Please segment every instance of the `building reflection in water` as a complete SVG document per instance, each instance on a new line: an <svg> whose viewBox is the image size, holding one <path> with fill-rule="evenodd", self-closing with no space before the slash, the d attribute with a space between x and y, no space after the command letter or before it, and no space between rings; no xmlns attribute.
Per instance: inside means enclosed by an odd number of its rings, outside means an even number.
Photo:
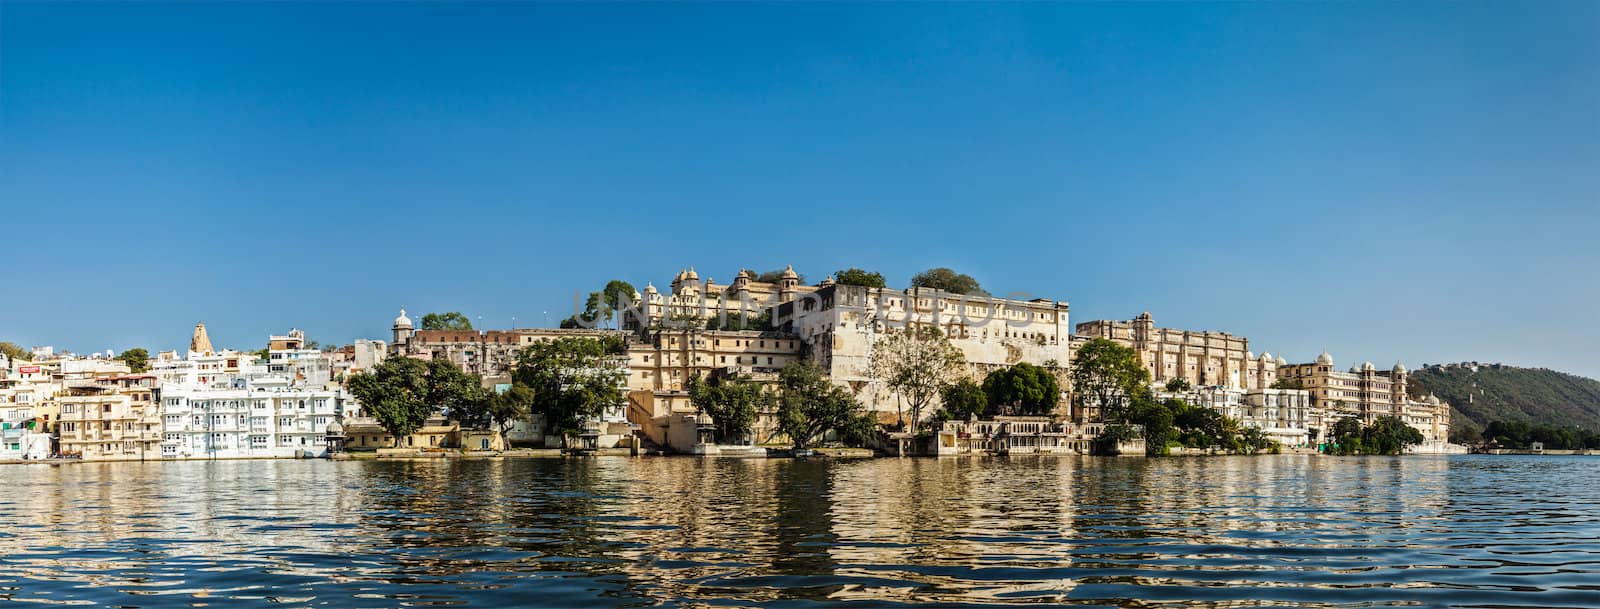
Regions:
<svg viewBox="0 0 1600 609"><path fill-rule="evenodd" d="M1592 509L1600 497L1582 465L1459 458L1340 458L1288 456L1159 459L1044 456L861 460L583 459L363 461L239 461L18 466L7 470L10 492L0 496L0 600L138 606L320 604L357 607L417 605L620 607L702 603L717 606L923 603L931 605L1096 604L1139 606L1167 604L1337 606L1384 600L1437 606L1464 598L1511 607L1523 603L1584 606L1600 555ZM1565 496L1530 492L1552 485L1569 490Z"/></svg>

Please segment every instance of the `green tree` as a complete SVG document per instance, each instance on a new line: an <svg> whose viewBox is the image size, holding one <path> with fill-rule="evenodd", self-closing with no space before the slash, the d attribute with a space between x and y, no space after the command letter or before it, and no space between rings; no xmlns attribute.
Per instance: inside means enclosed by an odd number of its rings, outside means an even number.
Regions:
<svg viewBox="0 0 1600 609"><path fill-rule="evenodd" d="M488 393L482 386L482 380L478 375L465 372L458 366L446 359L435 359L427 362L426 400L433 409L441 411L449 418L457 421L467 428L486 429L491 425L487 414L489 401Z"/></svg>
<svg viewBox="0 0 1600 609"><path fill-rule="evenodd" d="M685 386L693 406L713 419L716 441L720 443L746 443L749 439L759 413L764 410L770 410L775 400L760 384L741 376L716 373L704 380L697 372L689 378Z"/></svg>
<svg viewBox="0 0 1600 609"><path fill-rule="evenodd" d="M936 415L936 419L965 421L975 417L981 418L987 415L987 397L981 387L970 379L965 378L946 386L941 392L941 409Z"/></svg>
<svg viewBox="0 0 1600 609"><path fill-rule="evenodd" d="M352 376L348 383L349 390L365 411L377 421L393 438L394 446L398 447L402 438L410 435L420 428L436 410L429 400L429 362L405 357L392 357L381 362L370 371Z"/></svg>
<svg viewBox="0 0 1600 609"><path fill-rule="evenodd" d="M0 342L0 354L11 360L27 360L31 361L32 357L31 351L25 349L19 345L8 341Z"/></svg>
<svg viewBox="0 0 1600 609"><path fill-rule="evenodd" d="M777 283L781 280L786 269L779 269L761 273L756 277L754 281L768 283ZM800 284L805 284L805 275L796 273Z"/></svg>
<svg viewBox="0 0 1600 609"><path fill-rule="evenodd" d="M960 352L936 326L920 325L887 332L873 343L869 358L869 369L873 378L883 383L908 403L911 415L910 429L915 432L924 409L936 399L942 390L964 372L965 360Z"/></svg>
<svg viewBox="0 0 1600 609"><path fill-rule="evenodd" d="M1048 415L1055 409L1060 397L1060 387L1055 375L1043 367L1022 362L1012 366L992 371L985 377L982 387L987 399L987 403L1003 414L1020 415Z"/></svg>
<svg viewBox="0 0 1600 609"><path fill-rule="evenodd" d="M631 302L636 291L631 283L618 279L612 279L600 291L592 292L587 297L583 311L560 322L561 328L593 328L614 327L613 316L619 306L626 301ZM632 314L624 310L623 326L627 327L632 319Z"/></svg>
<svg viewBox="0 0 1600 609"><path fill-rule="evenodd" d="M871 288L886 288L886 282L883 275L876 272L853 267L835 272L835 282L840 285L861 286Z"/></svg>
<svg viewBox="0 0 1600 609"><path fill-rule="evenodd" d="M1280 389L1299 390L1304 388L1301 380L1297 379L1283 379L1281 378L1274 381L1270 388L1275 389Z"/></svg>
<svg viewBox="0 0 1600 609"><path fill-rule="evenodd" d="M584 419L598 416L605 407L621 404L624 399L622 388L626 378L626 359L625 348L620 338L563 337L548 341L535 342L520 353L517 367L513 375L515 382L533 391L532 412L543 415L548 431L560 433L564 438L579 433Z"/></svg>
<svg viewBox="0 0 1600 609"><path fill-rule="evenodd" d="M1375 454L1388 455L1401 454L1409 446L1422 443L1425 439L1420 432L1397 417L1387 415L1375 418L1371 424L1364 426L1354 417L1346 417L1337 421L1331 432L1336 444L1336 451L1340 454Z"/></svg>
<svg viewBox="0 0 1600 609"><path fill-rule="evenodd" d="M149 356L147 350L143 348L132 348L124 351L117 355L116 359L122 361L128 365L132 373L139 374L149 370Z"/></svg>
<svg viewBox="0 0 1600 609"><path fill-rule="evenodd" d="M1188 380L1178 377L1169 380L1165 385L1166 392L1178 393L1185 392L1192 390L1192 385Z"/></svg>
<svg viewBox="0 0 1600 609"><path fill-rule="evenodd" d="M921 272L913 276L910 287L937 289L956 294L983 296L990 294L981 288L978 281L969 275L958 273L948 268L940 267Z"/></svg>
<svg viewBox="0 0 1600 609"><path fill-rule="evenodd" d="M492 395L487 401L487 409L485 416L490 425L503 436L517 421L526 419L531 415L535 401L535 394L530 388L514 383L507 391Z"/></svg>
<svg viewBox="0 0 1600 609"><path fill-rule="evenodd" d="M1070 376L1074 392L1074 398L1080 410L1092 406L1100 408L1101 419L1107 421L1121 421L1125 419L1130 398L1146 386L1149 380L1149 371L1145 369L1134 350L1103 338L1095 338L1079 348Z"/></svg>
<svg viewBox="0 0 1600 609"><path fill-rule="evenodd" d="M864 408L845 388L834 385L825 378L819 368L808 362L797 362L784 367L780 372L779 413L779 430L790 438L796 449L809 447L830 431L848 431L861 425L860 419L867 414Z"/></svg>
<svg viewBox="0 0 1600 609"><path fill-rule="evenodd" d="M1133 397L1128 416L1129 423L1142 426L1147 455L1166 455L1169 451L1169 446L1178 440L1178 431L1175 427L1174 405L1182 404L1181 400L1158 401L1153 399L1147 390Z"/></svg>
<svg viewBox="0 0 1600 609"><path fill-rule="evenodd" d="M444 313L427 313L420 319L420 330L443 330L464 331L473 329L470 319L459 311L452 311Z"/></svg>

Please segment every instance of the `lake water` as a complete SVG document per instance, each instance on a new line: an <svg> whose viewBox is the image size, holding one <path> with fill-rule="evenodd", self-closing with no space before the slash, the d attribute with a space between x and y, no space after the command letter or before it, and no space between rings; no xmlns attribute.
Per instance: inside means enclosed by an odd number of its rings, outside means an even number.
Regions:
<svg viewBox="0 0 1600 609"><path fill-rule="evenodd" d="M395 607L985 607L1011 605L1366 607L1393 604L1472 607L1600 607L1600 457L1382 457L1267 456L1151 459L1052 457L820 461L656 458L388 461L247 461L0 466L0 601L130 607Z"/></svg>

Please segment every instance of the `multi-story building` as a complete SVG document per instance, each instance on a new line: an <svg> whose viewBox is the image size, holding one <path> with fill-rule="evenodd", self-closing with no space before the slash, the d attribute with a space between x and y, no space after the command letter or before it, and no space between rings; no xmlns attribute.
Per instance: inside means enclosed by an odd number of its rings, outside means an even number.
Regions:
<svg viewBox="0 0 1600 609"><path fill-rule="evenodd" d="M1258 357L1249 351L1249 339L1223 332L1155 328L1150 312L1146 312L1129 321L1096 320L1077 324L1076 335L1087 339L1104 338L1134 349L1151 375L1152 382L1163 384L1174 379L1182 379L1194 386L1217 386L1230 389L1257 390L1270 388L1278 378L1277 367L1288 362L1264 352Z"/></svg>
<svg viewBox="0 0 1600 609"><path fill-rule="evenodd" d="M1321 419L1320 428L1326 433L1339 418L1353 417L1367 424L1381 416L1396 416L1420 431L1426 440L1424 450L1432 450L1432 446L1442 446L1448 439L1450 412L1449 406L1431 395L1422 400L1413 400L1408 395L1409 373L1403 364L1397 362L1390 370L1380 371L1369 361L1342 372L1337 370L1331 355L1325 351L1311 363L1286 365L1279 368L1280 378L1297 384L1308 391Z"/></svg>
<svg viewBox="0 0 1600 609"><path fill-rule="evenodd" d="M65 392L56 398L60 412L59 438L61 455L89 460L141 460L159 458L162 433L161 420L155 400L157 389L155 375L118 375L120 376L66 380Z"/></svg>
<svg viewBox="0 0 1600 609"><path fill-rule="evenodd" d="M330 424L336 423L345 406L342 390L294 385L286 378L276 376L240 377L208 384L165 387L161 397L164 436L161 445L162 456L167 458L194 459L322 456L327 453L326 438Z"/></svg>
<svg viewBox="0 0 1600 609"><path fill-rule="evenodd" d="M900 400L880 379L874 378L870 364L874 343L885 334L906 327L930 326L938 328L963 355L969 376L978 380L992 370L1024 362L1064 371L1071 361L1072 350L1068 303L1046 299L1020 300L955 294L938 290L915 288L905 291L834 284L826 280L818 289L779 306L772 319L779 330L799 337L808 353L835 382L848 386L871 411L896 413Z"/></svg>

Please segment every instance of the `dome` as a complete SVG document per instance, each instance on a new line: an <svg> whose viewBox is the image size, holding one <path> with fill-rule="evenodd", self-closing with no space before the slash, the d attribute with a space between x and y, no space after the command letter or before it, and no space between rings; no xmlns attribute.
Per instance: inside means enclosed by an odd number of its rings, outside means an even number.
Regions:
<svg viewBox="0 0 1600 609"><path fill-rule="evenodd" d="M1245 359L1248 360L1252 360L1256 359L1256 357L1253 352L1247 350L1245 355Z"/></svg>
<svg viewBox="0 0 1600 609"><path fill-rule="evenodd" d="M823 281L819 284L821 287L825 287L834 285L835 283L833 276L829 275L830 276L825 277Z"/></svg>
<svg viewBox="0 0 1600 609"><path fill-rule="evenodd" d="M325 431L326 434L336 436L343 435L343 426L337 421L332 421L326 426Z"/></svg>
<svg viewBox="0 0 1600 609"><path fill-rule="evenodd" d="M1280 355L1276 360L1276 364L1280 366L1287 366L1288 364L1286 359Z"/></svg>
<svg viewBox="0 0 1600 609"><path fill-rule="evenodd" d="M700 278L692 266L684 273L684 279L696 281Z"/></svg>
<svg viewBox="0 0 1600 609"><path fill-rule="evenodd" d="M651 283L647 283L647 285L644 291L647 294L654 294L658 292L657 288Z"/></svg>
<svg viewBox="0 0 1600 609"><path fill-rule="evenodd" d="M1320 365L1325 365L1332 366L1334 362L1330 354L1325 349L1316 359L1316 363Z"/></svg>
<svg viewBox="0 0 1600 609"><path fill-rule="evenodd" d="M1361 366L1361 371L1374 371L1375 367L1373 363L1369 361L1364 361Z"/></svg>
<svg viewBox="0 0 1600 609"><path fill-rule="evenodd" d="M736 277L736 279L754 280L756 278L756 274L749 269L742 269Z"/></svg>
<svg viewBox="0 0 1600 609"><path fill-rule="evenodd" d="M1432 405L1437 405L1441 404L1441 401L1436 395L1430 394L1427 399L1427 402Z"/></svg>
<svg viewBox="0 0 1600 609"><path fill-rule="evenodd" d="M793 270L792 265L787 265L780 278L787 279L798 279L798 274Z"/></svg>
<svg viewBox="0 0 1600 609"><path fill-rule="evenodd" d="M1392 372L1399 374L1405 374L1407 371L1406 367L1404 366L1402 362L1397 361L1393 367Z"/></svg>
<svg viewBox="0 0 1600 609"><path fill-rule="evenodd" d="M408 329L413 327L412 322L407 315L403 306L400 310L399 315L394 319L393 326L398 329L403 328Z"/></svg>
<svg viewBox="0 0 1600 609"><path fill-rule="evenodd" d="M1272 362L1273 360L1271 354L1267 352L1263 352L1260 357L1261 362Z"/></svg>

